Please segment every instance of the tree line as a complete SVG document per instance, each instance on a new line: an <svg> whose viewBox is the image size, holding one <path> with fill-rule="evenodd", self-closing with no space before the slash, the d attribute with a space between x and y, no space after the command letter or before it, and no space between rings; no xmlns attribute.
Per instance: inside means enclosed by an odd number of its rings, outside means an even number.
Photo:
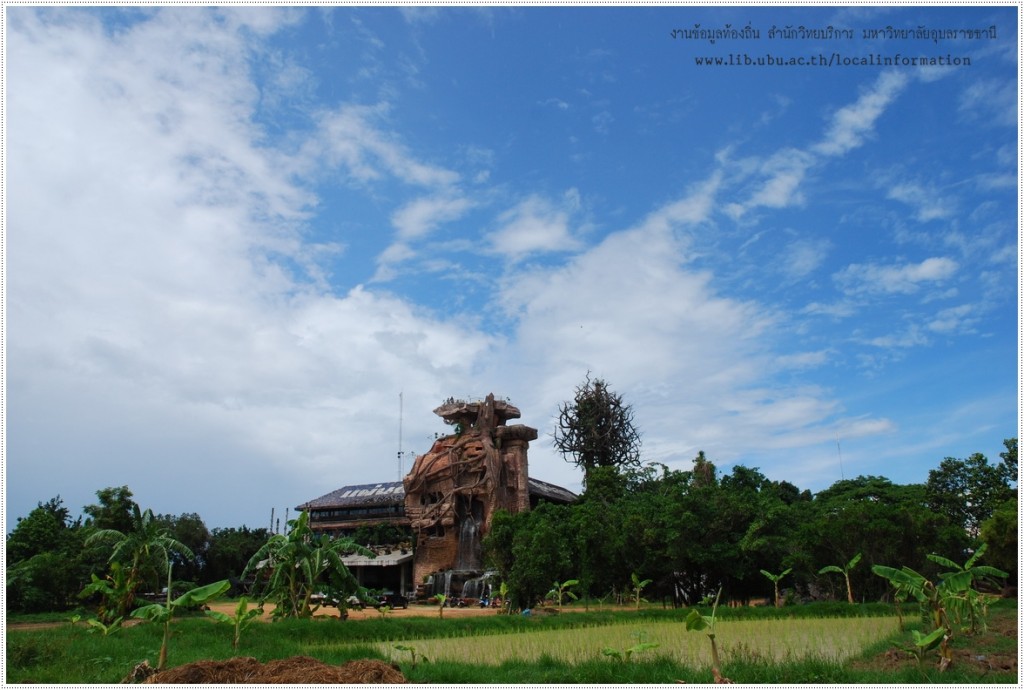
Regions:
<svg viewBox="0 0 1024 690"><path fill-rule="evenodd" d="M843 479L815 495L787 481L770 480L757 469L738 464L724 474L700 451L688 470L674 470L660 463L643 463L631 408L601 380L588 378L562 407L554 437L556 448L584 471L584 492L573 505L540 504L536 509L519 514L497 513L484 543L487 564L496 571L514 606L531 607L552 591L552 583L576 582L574 594L584 600L625 596L640 578L651 581L647 597L668 597L676 604L693 604L721 590L725 598L738 601L772 597L778 585L788 598L877 600L887 595L888 582L872 574L872 566L909 567L926 575L937 574L933 553L961 562L987 542L986 563L1017 576L1017 438L1007 439L997 464L978 452L965 459L945 458L922 484L898 485L879 475ZM159 567L115 571L111 544L148 540L164 549L181 590L226 579L237 586L255 554L276 541L267 528L207 528L198 514L158 515L140 509L127 485L97 490L97 503L83 507L84 516L74 518L59 496L37 505L6 538L8 612L62 611L82 605L82 595L97 574L144 592L161 590ZM354 544L383 543L382 538L408 539L407 531L370 524L345 540Z"/></svg>
<svg viewBox="0 0 1024 690"><path fill-rule="evenodd" d="M939 566L927 557L932 553L962 562L983 543L988 543L985 562L1017 576L1017 438L1006 439L1000 462L992 463L979 452L965 459L946 457L922 484L899 485L880 475L841 480L815 495L787 481L770 480L756 468L737 465L724 474L700 451L689 470L674 470L662 464L641 462L640 441L630 407L601 380L587 378L571 400L562 405L554 437L556 449L584 471L584 491L579 501L570 505L543 504L528 513L496 515L484 544L489 562L506 584L516 606L533 606L551 590L553 581L575 580L580 598L624 597L637 576L653 581L647 596L669 598L677 605L697 603L721 590L724 598L736 601L772 598L778 584L790 599L837 599L876 600L887 595L890 583L872 574L873 565L907 567L934 576Z"/></svg>
<svg viewBox="0 0 1024 690"><path fill-rule="evenodd" d="M168 549L177 585L184 589L221 580L237 581L252 555L266 543L270 535L266 528L207 528L199 514L163 515L140 510L128 486L104 488L96 492L97 503L83 507L84 515L74 518L59 496L38 504L26 517L20 518L6 541L7 589L7 607L10 612L60 611L80 606L83 602L79 596L93 576L108 572L112 554L109 540L96 539L106 533L144 539L149 535L161 535L186 548ZM160 591L162 581L158 570L140 572L139 592ZM186 549L193 557L185 557Z"/></svg>

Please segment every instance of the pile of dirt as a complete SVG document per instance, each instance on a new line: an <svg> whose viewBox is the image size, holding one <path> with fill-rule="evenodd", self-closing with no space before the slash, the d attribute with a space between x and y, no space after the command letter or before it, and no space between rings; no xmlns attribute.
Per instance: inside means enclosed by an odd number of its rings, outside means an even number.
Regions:
<svg viewBox="0 0 1024 690"><path fill-rule="evenodd" d="M377 660L364 660L352 661L340 666L331 666L311 657L298 656L285 659L268 661L265 665L251 657L238 657L223 661L200 661L161 671L145 679L145 683L177 684L395 684L408 682L397 667Z"/></svg>

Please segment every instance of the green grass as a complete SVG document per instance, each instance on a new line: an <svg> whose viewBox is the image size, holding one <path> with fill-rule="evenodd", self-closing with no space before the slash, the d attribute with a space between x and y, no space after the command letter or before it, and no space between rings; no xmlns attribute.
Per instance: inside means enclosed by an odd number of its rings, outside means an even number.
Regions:
<svg viewBox="0 0 1024 690"><path fill-rule="evenodd" d="M231 648L232 628L203 618L189 618L173 622L168 666L175 666L198 660L251 656L263 661L298 655L312 656L332 665L364 657L395 661L411 682L443 684L640 683L708 683L711 679L706 657L709 644L703 632L685 632L684 611L648 609L640 611L606 611L556 616L490 616L446 619L413 617L340 622L337 618L255 624L244 632L239 650ZM844 644L852 657L843 659L826 651L834 646L836 625L848 629L891 624L892 607L843 605L839 607L802 606L780 609L721 609L718 633L725 675L740 683L979 683L1016 683L1016 671L983 671L960 662L943 676L924 677L915 666L904 661L896 668L888 668L880 660L886 651L908 646L910 633L887 634ZM47 630L7 631L7 683L117 683L142 659L157 660L162 628L151 624L134 625L107 637L67 623ZM976 655L1016 654L1017 637L1005 634L1009 624L1015 627L1016 601L1003 601L992 607L990 634L956 639L954 646ZM501 650L536 637L547 639L551 648L530 658L502 658ZM642 641L657 642L660 647L639 653L627 663L599 654L602 645L623 649ZM570 658L560 658L554 642L559 636L577 639L586 652ZM779 630L804 630L812 652L805 654L794 641L783 643ZM471 646L480 646L485 657L469 663L458 657ZM749 639L769 638L779 649L766 649L750 643ZM410 652L395 649L400 644L417 648L417 663L413 666ZM884 617L837 620L835 615L868 615ZM682 646L693 644L697 652L692 656L684 655ZM426 652L429 644L437 644L440 651Z"/></svg>
<svg viewBox="0 0 1024 690"><path fill-rule="evenodd" d="M577 664L604 656L602 650L608 648L622 652L640 643L658 644L657 648L636 652L631 659L636 660L662 654L686 663L702 667L710 667L710 643L705 633L689 632L677 621L650 622L639 626L633 621L581 629L556 629L471 637L454 641L450 638L441 637L410 642L417 653L435 661L462 661L473 664L494 665L513 659L534 661L546 656L569 663ZM869 644L892 636L899 628L895 617L750 620L744 621L720 621L717 627L718 643L724 665L731 658L754 659L762 663L778 663L815 657L841 661L859 652ZM394 648L393 643L379 643L376 648L384 655ZM333 645L321 643L313 648L316 653Z"/></svg>

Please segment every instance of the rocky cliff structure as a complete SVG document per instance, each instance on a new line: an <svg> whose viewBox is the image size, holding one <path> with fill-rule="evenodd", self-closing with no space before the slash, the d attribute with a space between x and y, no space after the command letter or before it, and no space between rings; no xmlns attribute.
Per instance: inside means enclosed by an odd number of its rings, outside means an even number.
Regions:
<svg viewBox="0 0 1024 690"><path fill-rule="evenodd" d="M483 575L481 540L489 530L494 513L501 508L513 513L530 509L542 501L564 504L573 502L578 496L566 489L528 476L528 444L539 436L535 428L506 422L520 417L520 411L507 401L495 400L493 394L481 401L448 400L433 411L455 429L454 433L437 439L428 453L418 457L403 482L383 482L345 486L295 507L310 514L310 525L316 532L336 536L349 535L362 526L387 524L413 531L413 553L401 544L372 560L350 555L343 559L364 586L426 596L437 593L475 597L482 586L477 576ZM462 586L476 582L475 588Z"/></svg>
<svg viewBox="0 0 1024 690"><path fill-rule="evenodd" d="M491 393L484 401L472 402L449 400L433 411L455 429L455 433L438 439L428 453L418 457L404 480L405 496L405 514L417 538L414 582L434 573L450 571L463 580L482 571L481 539L489 530L493 514L501 508L514 513L530 508L527 450L530 442L538 437L537 429L521 424L507 425L508 420L521 417L519 409L505 401L497 401Z"/></svg>

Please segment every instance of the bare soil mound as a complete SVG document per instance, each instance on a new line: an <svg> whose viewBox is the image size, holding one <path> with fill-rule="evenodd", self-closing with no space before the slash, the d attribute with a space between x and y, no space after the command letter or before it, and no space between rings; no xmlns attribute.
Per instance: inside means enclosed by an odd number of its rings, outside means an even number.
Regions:
<svg viewBox="0 0 1024 690"><path fill-rule="evenodd" d="M176 684L395 684L408 682L397 667L377 660L361 660L349 662L340 666L331 666L311 657L296 656L290 658L269 661L264 664L251 657L238 657L222 661L200 661L169 669L155 674L146 679L145 683Z"/></svg>

